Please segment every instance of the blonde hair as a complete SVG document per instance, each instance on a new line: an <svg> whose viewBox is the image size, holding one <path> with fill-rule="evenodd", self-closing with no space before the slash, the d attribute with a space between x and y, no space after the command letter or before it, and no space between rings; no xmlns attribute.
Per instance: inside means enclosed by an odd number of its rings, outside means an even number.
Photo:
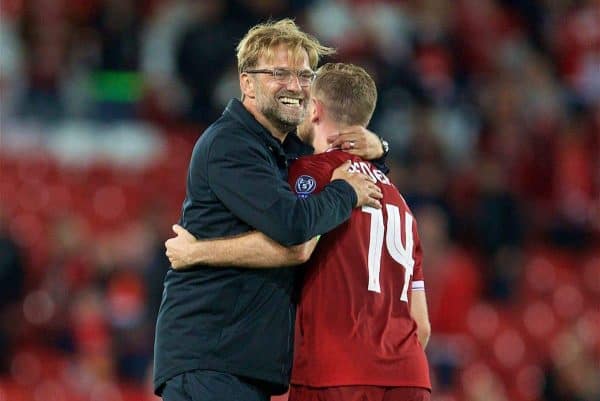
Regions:
<svg viewBox="0 0 600 401"><path fill-rule="evenodd" d="M377 98L377 91L375 83L369 74L362 68L353 64L339 63L328 63L317 69L317 75L312 87L312 95L323 102L327 111L336 122L347 125L358 125L367 126L375 109Z"/></svg>
<svg viewBox="0 0 600 401"><path fill-rule="evenodd" d="M288 46L289 55L297 61L301 59L303 49L307 52L310 66L313 70L317 67L320 56L332 54L336 51L333 48L327 47L320 44L317 39L312 36L301 31L292 19L287 18L277 21L270 21L252 27L240 42L237 47L238 72L241 73L250 68L257 66L260 57L264 56L268 59L273 58L273 50L277 45L284 44Z"/></svg>

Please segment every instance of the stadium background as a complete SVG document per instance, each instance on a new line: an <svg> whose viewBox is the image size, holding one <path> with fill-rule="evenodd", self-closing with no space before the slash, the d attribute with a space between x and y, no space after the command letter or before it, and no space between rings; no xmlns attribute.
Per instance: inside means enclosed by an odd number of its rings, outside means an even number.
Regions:
<svg viewBox="0 0 600 401"><path fill-rule="evenodd" d="M358 63L374 74L379 90L378 107L370 128L391 141L391 176L417 215L425 253L425 269L433 334L428 350L436 401L598 401L600 397L600 3L596 1L522 0L336 0L204 0L2 0L0 19L0 401L154 400L149 386L154 321L167 265L162 246L178 216L184 194L186 169L193 144L201 130L217 116L229 97L238 95L234 44L250 26L269 17L293 16L301 26L338 50L335 60Z"/></svg>

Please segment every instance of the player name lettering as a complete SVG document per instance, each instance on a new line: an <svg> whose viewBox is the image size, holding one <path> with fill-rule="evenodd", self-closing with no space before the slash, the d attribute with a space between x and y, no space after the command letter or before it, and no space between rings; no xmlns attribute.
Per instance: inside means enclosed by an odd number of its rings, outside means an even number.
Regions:
<svg viewBox="0 0 600 401"><path fill-rule="evenodd" d="M356 161L352 163L349 169L350 172L357 172L362 173L370 177L373 182L377 182L378 181L382 183L382 184L391 185L389 178L382 172L380 170L373 167L367 162L360 162Z"/></svg>

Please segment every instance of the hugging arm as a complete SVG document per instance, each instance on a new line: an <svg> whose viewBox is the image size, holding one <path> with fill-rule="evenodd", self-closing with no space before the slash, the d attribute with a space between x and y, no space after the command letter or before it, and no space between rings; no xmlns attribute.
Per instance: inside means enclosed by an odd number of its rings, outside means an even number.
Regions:
<svg viewBox="0 0 600 401"><path fill-rule="evenodd" d="M317 237L299 245L286 247L279 244L260 232L254 231L237 236L220 239L198 240L181 226L175 225L172 230L178 235L165 242L166 254L175 270L198 264L210 266L253 268L271 268L298 265L307 261L314 250L317 243Z"/></svg>

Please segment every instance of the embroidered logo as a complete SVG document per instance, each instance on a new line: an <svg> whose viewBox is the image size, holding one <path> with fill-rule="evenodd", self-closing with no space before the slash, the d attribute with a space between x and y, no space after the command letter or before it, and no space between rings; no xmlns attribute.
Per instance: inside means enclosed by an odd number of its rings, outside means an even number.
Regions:
<svg viewBox="0 0 600 401"><path fill-rule="evenodd" d="M306 175L301 175L303 176L298 177L296 181L295 188L296 193L301 197L306 197L316 189L316 182L314 178L310 176Z"/></svg>

